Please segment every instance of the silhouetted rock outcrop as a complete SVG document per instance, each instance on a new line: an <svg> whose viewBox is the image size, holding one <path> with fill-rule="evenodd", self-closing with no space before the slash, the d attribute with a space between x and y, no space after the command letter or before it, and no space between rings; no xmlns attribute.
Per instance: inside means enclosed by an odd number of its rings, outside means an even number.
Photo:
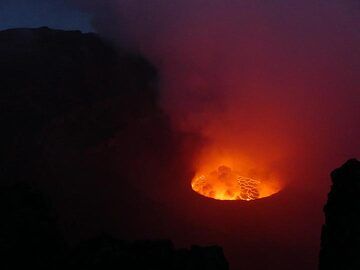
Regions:
<svg viewBox="0 0 360 270"><path fill-rule="evenodd" d="M355 270L360 269L360 162L355 159L351 159L342 166L332 172L331 176L333 185L329 194L327 203L324 208L325 216L325 224L322 230L320 260L320 270Z"/></svg>
<svg viewBox="0 0 360 270"><path fill-rule="evenodd" d="M207 247L193 246L189 249L175 249L170 241L166 240L160 241L138 241L130 243L118 240L109 236L103 236L82 243L75 249L70 254L66 260L65 265L65 269L108 269L141 270L228 270L228 264L220 247L216 246Z"/></svg>

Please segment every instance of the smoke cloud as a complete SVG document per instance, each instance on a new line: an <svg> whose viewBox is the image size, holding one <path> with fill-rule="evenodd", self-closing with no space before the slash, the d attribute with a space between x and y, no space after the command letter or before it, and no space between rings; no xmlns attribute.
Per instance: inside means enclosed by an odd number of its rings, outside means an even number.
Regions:
<svg viewBox="0 0 360 270"><path fill-rule="evenodd" d="M356 142L360 134L359 121L359 61L358 4L351 1L270 1L189 1L128 1L115 0L78 2L85 9L93 13L95 27L101 33L116 40L119 44L140 52L147 56L160 70L162 91L161 106L171 117L174 127L182 131L201 134L206 141L205 155L234 152L250 162L274 164L290 160L300 163L336 156L331 165L338 164L345 158L358 155L360 147Z"/></svg>
<svg viewBox="0 0 360 270"><path fill-rule="evenodd" d="M360 156L360 98L359 3L355 1L318 1L276 0L272 1L252 0L172 0L113 0L105 1L75 1L85 10L93 14L95 28L103 35L116 41L118 45L143 54L153 62L160 71L161 91L160 105L170 117L174 128L180 132L196 134L202 137L202 149L191 163L195 171L205 163L213 162L215 157L221 160L236 156L235 165L250 174L255 170L257 174L276 176L295 187L296 192L305 192L303 196L289 195L290 200L285 200L289 205L287 211L282 208L284 204L280 204L276 207L282 210L287 222L294 209L299 208L299 200L306 200L297 214L316 221L308 223L311 228L295 225L299 241L305 241L298 231L310 230L308 244L297 244L296 255L302 247L305 253L309 250L315 254L317 250L321 220L321 209L329 184L328 173L347 159ZM279 223L276 231L287 230L288 234L270 236L287 243L292 230ZM272 218L273 210L266 210Z"/></svg>

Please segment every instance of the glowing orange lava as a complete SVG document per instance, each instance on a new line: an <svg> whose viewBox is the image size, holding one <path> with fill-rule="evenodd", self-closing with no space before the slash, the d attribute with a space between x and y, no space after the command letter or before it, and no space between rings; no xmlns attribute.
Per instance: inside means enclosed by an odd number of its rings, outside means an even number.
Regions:
<svg viewBox="0 0 360 270"><path fill-rule="evenodd" d="M278 192L281 188L277 185L271 184L265 181L243 176L238 172L227 166L222 165L212 172L195 176L191 184L193 190L202 195L208 197L219 200L244 200L248 201L266 197Z"/></svg>

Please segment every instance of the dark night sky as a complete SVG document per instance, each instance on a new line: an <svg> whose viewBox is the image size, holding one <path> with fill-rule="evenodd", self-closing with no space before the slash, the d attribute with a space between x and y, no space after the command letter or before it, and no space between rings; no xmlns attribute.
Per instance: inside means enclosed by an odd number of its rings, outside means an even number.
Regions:
<svg viewBox="0 0 360 270"><path fill-rule="evenodd" d="M85 32L93 31L90 21L91 20L89 15L83 12L79 11L63 3L66 1L53 0L49 1L45 0L2 0L0 3L0 30L11 28L32 27L36 27L47 26L53 28L71 30L75 29L84 31Z"/></svg>

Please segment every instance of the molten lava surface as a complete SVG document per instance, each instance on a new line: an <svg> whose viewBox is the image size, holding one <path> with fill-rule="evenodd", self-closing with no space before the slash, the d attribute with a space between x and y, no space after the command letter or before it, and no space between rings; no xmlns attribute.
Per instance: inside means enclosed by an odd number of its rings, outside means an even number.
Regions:
<svg viewBox="0 0 360 270"><path fill-rule="evenodd" d="M198 193L204 196L219 200L244 200L248 201L258 199L262 197L265 197L277 192L279 190L274 190L269 192L269 188L262 182L258 180L247 177L242 176L237 172L226 166L221 166L215 170L207 174L203 174L195 177L192 181L192 189ZM262 191L266 190L266 194Z"/></svg>

